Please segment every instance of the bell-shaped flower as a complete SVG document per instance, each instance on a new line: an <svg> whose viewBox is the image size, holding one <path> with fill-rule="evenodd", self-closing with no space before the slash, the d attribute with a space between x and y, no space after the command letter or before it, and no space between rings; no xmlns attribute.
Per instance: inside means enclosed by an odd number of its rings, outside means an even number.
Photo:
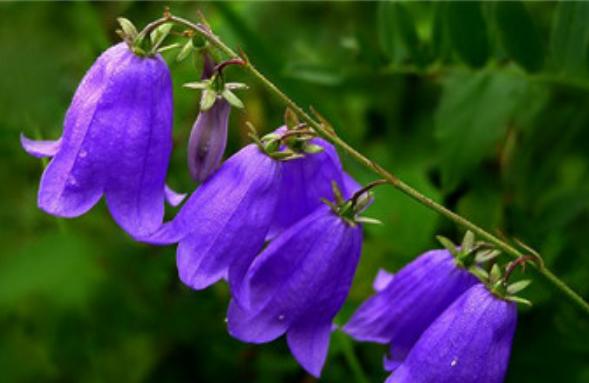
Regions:
<svg viewBox="0 0 589 383"><path fill-rule="evenodd" d="M172 147L172 85L168 66L159 54L140 58L123 42L110 48L101 55L87 73L76 91L65 118L63 136L55 141L33 141L23 136L21 140L23 147L29 154L39 157L53 157L42 176L38 196L38 206L48 213L62 217L75 217L83 214L93 207L103 195L114 219L121 227L133 236L142 236L154 231L162 224L164 210L165 179Z"/></svg>
<svg viewBox="0 0 589 383"><path fill-rule="evenodd" d="M386 364L388 369L392 369L402 361L426 328L457 298L465 291L478 282L478 279L456 263L455 259L448 250L432 250L420 256L404 267L392 277L380 274L379 283L381 290L362 304L342 330L358 340L392 344L390 357ZM383 288L383 280L389 283Z"/></svg>
<svg viewBox="0 0 589 383"><path fill-rule="evenodd" d="M219 170L206 180L190 197L172 221L163 225L155 234L141 240L155 244L169 244L178 242L177 255L177 264L180 280L193 289L203 289L220 280L229 276L231 283L241 278L230 278L234 273L243 274L255 256L262 248L274 214L278 193L281 162L271 157L254 144L250 144L228 159Z"/></svg>
<svg viewBox="0 0 589 383"><path fill-rule="evenodd" d="M503 382L508 364L517 317L517 309L515 303L500 298L491 293L484 284L476 284L465 292L430 325L415 344L403 362L393 373L386 382L391 383L499 383Z"/></svg>
<svg viewBox="0 0 589 383"><path fill-rule="evenodd" d="M362 243L362 225L339 215L327 206L322 206L277 236L254 261L244 277L239 293L235 294L228 311L228 328L231 335L245 342L260 343L269 342L285 334L289 348L297 361L312 375L319 376L327 355L333 319L343 304L349 291L360 255Z"/></svg>

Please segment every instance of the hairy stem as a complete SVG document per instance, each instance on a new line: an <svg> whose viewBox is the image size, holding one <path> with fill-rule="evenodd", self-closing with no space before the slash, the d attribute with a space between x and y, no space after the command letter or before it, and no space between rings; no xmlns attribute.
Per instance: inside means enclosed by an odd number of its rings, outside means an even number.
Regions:
<svg viewBox="0 0 589 383"><path fill-rule="evenodd" d="M163 18L155 21L148 25L141 33L145 35L149 33L149 29L167 22L172 22L190 29L198 33L210 43L232 59L242 59L246 62L242 67L255 77L270 91L287 105L319 135L339 147L354 159L387 181L391 185L423 205L439 213L459 225L473 232L481 238L491 243L509 255L515 258L523 258L526 254L477 225L424 195L355 149L333 132L330 126L326 125L319 116L315 119L289 97L265 76L245 57L241 56L224 43L207 27L173 15L167 15ZM589 304L578 294L549 270L540 264L532 263L540 274L542 275L581 309L589 315Z"/></svg>

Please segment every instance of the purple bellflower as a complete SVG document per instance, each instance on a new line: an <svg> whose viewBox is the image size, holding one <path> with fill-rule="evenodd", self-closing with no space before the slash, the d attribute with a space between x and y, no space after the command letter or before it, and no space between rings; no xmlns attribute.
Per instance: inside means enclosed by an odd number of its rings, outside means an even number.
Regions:
<svg viewBox="0 0 589 383"><path fill-rule="evenodd" d="M55 141L33 141L22 136L21 143L28 153L37 157L53 157L42 176L38 196L38 204L40 208L50 214L62 217L74 217L82 215L92 208L103 195L114 220L132 236L142 236L155 231L162 223L164 211L165 179L172 147L172 85L168 66L160 55L149 57L140 57L134 54L124 42L110 48L101 55L87 73L76 91L65 118L63 136Z"/></svg>
<svg viewBox="0 0 589 383"><path fill-rule="evenodd" d="M163 225L155 234L142 240L154 244L170 244L178 242L177 255L177 264L180 280L193 289L203 289L224 278L236 281L241 278L231 278L232 275L243 273L253 258L262 248L273 217L278 194L280 174L280 162L270 157L254 144L250 144L228 159L219 170L206 180L190 197L172 221Z"/></svg>
<svg viewBox="0 0 589 383"><path fill-rule="evenodd" d="M456 264L456 260L448 250L434 250L425 253L404 267L394 276L380 273L375 283L381 290L361 305L342 330L358 340L392 344L390 358L385 362L387 369L393 369L401 363L422 333L449 305L463 293L478 282L477 278Z"/></svg>
<svg viewBox="0 0 589 383"><path fill-rule="evenodd" d="M349 291L361 251L362 239L362 226L341 217L327 206L322 206L280 234L268 246L253 262L245 276L239 293L235 294L228 311L228 328L231 335L245 342L260 343L270 342L285 334L289 348L297 361L312 375L319 376L327 355L333 319L343 304Z"/></svg>
<svg viewBox="0 0 589 383"><path fill-rule="evenodd" d="M284 185L281 181L284 176L289 174L289 162L294 161L309 161L319 168L314 172L328 174L319 167L326 166L324 161L314 161L314 157L324 153L302 154L303 158L280 160L286 152L279 146L280 134L271 134L272 145L278 150L276 158L261 149L259 145L251 144L231 157L195 191L172 221L163 225L155 234L142 238L143 241L154 244L170 244L178 242L177 257L177 264L180 277L183 283L194 289L203 289L222 279L228 279L233 293L237 295L242 278L255 256L262 250L279 209L278 205ZM330 173L339 180L344 179L341 173ZM350 176L346 184L358 187ZM331 186L329 180L320 180L327 185ZM315 195L319 203L322 195ZM286 210L292 207L283 206Z"/></svg>
<svg viewBox="0 0 589 383"><path fill-rule="evenodd" d="M502 299L494 295L482 284L477 284L465 292L430 325L415 344L403 362L393 373L386 382L391 383L501 383L504 379L510 354L512 341L516 326L517 312L516 304Z"/></svg>

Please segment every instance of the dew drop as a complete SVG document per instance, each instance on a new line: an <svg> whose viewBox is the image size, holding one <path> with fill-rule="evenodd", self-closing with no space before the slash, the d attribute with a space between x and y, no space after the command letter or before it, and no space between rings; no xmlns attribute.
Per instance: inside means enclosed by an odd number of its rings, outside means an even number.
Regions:
<svg viewBox="0 0 589 383"><path fill-rule="evenodd" d="M279 320L281 321L285 319L285 315L281 314L278 316L278 320Z"/></svg>
<svg viewBox="0 0 589 383"><path fill-rule="evenodd" d="M455 367L458 363L458 357L453 357L455 358L451 361L450 365L451 367Z"/></svg>
<svg viewBox="0 0 589 383"><path fill-rule="evenodd" d="M77 185L77 181L75 177L74 176L70 176L69 178L68 176L67 183L72 186L76 186Z"/></svg>
<svg viewBox="0 0 589 383"><path fill-rule="evenodd" d="M226 316L224 319L225 324L226 323L228 323L228 319Z"/></svg>
<svg viewBox="0 0 589 383"><path fill-rule="evenodd" d="M84 158L87 157L87 153L88 154L86 150L80 150L79 155L80 158Z"/></svg>

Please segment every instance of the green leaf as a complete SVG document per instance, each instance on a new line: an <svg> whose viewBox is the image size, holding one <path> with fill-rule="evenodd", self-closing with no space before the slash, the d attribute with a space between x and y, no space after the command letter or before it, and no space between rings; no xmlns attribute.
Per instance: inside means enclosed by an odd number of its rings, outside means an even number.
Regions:
<svg viewBox="0 0 589 383"><path fill-rule="evenodd" d="M504 73L491 74L479 72L473 74L457 73L449 77L444 85L442 99L434 117L435 127L435 134L441 145L440 155L441 161L442 183L446 192L454 190L462 179L472 171L489 152L506 131L511 118L518 104L526 94L528 84L525 79Z"/></svg>
<svg viewBox="0 0 589 383"><path fill-rule="evenodd" d="M409 60L415 60L418 55L419 41L414 25L414 21L405 4L399 2L386 1L378 3L377 18L378 36L381 49L390 60L395 64L400 64Z"/></svg>
<svg viewBox="0 0 589 383"><path fill-rule="evenodd" d="M486 62L489 55L489 40L486 28L486 23L481 10L481 3L477 2L450 2L446 4L446 20L449 37L452 46L459 58L467 64L474 67L482 67Z"/></svg>
<svg viewBox="0 0 589 383"><path fill-rule="evenodd" d="M551 42L552 53L551 60L557 72L578 76L587 75L589 71L589 2L574 2L559 2L557 8L554 19L554 24L552 29Z"/></svg>
<svg viewBox="0 0 589 383"><path fill-rule="evenodd" d="M496 4L495 13L495 17L501 42L505 50L514 61L529 71L537 71L542 68L544 59L544 47L538 30L522 1L501 1Z"/></svg>

